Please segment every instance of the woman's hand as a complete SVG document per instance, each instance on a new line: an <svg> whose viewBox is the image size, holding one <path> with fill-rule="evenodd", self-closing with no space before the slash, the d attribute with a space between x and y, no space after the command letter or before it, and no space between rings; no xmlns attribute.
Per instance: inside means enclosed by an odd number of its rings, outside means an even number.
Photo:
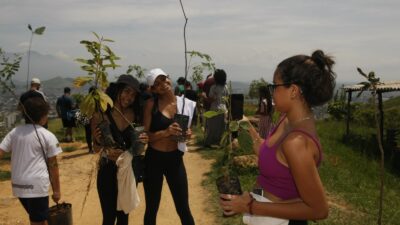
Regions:
<svg viewBox="0 0 400 225"><path fill-rule="evenodd" d="M251 201L251 197L249 193L247 192L246 192L241 195L220 194L220 198L219 202L221 207L226 215L231 215L239 213L249 212L248 205Z"/></svg>
<svg viewBox="0 0 400 225"><path fill-rule="evenodd" d="M142 132L139 136L139 141L143 143L143 144L147 144L149 141L149 137L146 132Z"/></svg>
<svg viewBox="0 0 400 225"><path fill-rule="evenodd" d="M175 122L173 123L168 127L166 131L167 131L168 136L172 136L173 135L175 136L180 135L182 134L182 130L179 125L179 124Z"/></svg>

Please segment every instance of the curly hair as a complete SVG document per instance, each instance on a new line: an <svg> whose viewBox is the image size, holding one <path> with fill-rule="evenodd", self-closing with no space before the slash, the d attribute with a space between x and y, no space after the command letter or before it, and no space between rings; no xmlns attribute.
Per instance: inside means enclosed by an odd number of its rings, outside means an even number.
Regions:
<svg viewBox="0 0 400 225"><path fill-rule="evenodd" d="M325 55L322 50L315 50L311 56L303 55L299 55L293 56L284 60L278 65L277 70L283 82L287 84L297 84L301 89L302 95L310 107L324 104L332 98L335 85L336 74L332 71L332 67L335 62L333 61L332 57Z"/></svg>

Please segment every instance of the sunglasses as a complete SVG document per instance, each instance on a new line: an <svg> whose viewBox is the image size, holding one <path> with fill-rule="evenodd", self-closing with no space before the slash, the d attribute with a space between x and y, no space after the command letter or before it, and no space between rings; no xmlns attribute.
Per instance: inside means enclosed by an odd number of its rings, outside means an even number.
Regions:
<svg viewBox="0 0 400 225"><path fill-rule="evenodd" d="M293 84L291 83L283 83L281 84L268 84L267 87L269 91L271 94L274 93L275 89L280 86L287 86Z"/></svg>
<svg viewBox="0 0 400 225"><path fill-rule="evenodd" d="M161 83L166 81L169 77L168 75L159 75L156 79L156 80L153 85L153 86L157 86L161 84Z"/></svg>

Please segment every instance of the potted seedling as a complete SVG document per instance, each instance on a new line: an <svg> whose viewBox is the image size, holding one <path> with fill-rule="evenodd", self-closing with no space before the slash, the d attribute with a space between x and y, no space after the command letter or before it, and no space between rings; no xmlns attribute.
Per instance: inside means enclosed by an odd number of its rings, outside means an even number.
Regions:
<svg viewBox="0 0 400 225"><path fill-rule="evenodd" d="M228 110L227 116L228 128L224 132L221 139L220 143L220 147L224 152L221 163L223 164L221 171L221 176L216 179L216 185L219 193L222 194L242 195L242 190L239 178L235 172L233 157L235 148L232 141L232 132L239 132L239 138L238 136L239 143L247 140L240 138L241 135L245 135L249 136L248 132L249 128L249 124L247 121L237 120L232 120L231 107L231 99L228 93L228 97L224 97L224 100L227 106ZM226 112L222 111L208 111L204 113L204 117L208 119L219 115ZM229 85L229 93L231 92L231 85ZM230 212L224 212L225 217Z"/></svg>

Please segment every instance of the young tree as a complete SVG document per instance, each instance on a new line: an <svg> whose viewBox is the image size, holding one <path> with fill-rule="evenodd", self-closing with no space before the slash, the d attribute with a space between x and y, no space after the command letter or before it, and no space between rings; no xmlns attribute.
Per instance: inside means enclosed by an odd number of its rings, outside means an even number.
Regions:
<svg viewBox="0 0 400 225"><path fill-rule="evenodd" d="M248 95L251 98L258 98L259 96L259 90L260 86L267 86L268 83L262 78L258 80L252 80L252 82L250 84Z"/></svg>
<svg viewBox="0 0 400 225"><path fill-rule="evenodd" d="M373 103L375 121L377 129L376 128L376 133L379 146L380 154L381 157L380 162L380 191L379 204L378 221L378 225L382 224L383 201L384 193L384 176L385 172L384 167L384 151L382 143L381 128L381 124L380 126L378 111L379 113L378 105L376 104L377 88L377 84L381 84L380 79L381 78L375 77L375 73L372 71L367 75L359 68L357 68L357 70L360 74L362 76L368 81L364 82L359 83L363 85L364 85L363 91L368 89L371 90L372 98L372 105ZM358 95L358 97L362 94L362 90Z"/></svg>
<svg viewBox="0 0 400 225"><path fill-rule="evenodd" d="M87 75L76 77L73 84L77 87L81 87L89 83L90 84L95 87L95 90L86 95L80 105L80 109L82 113L90 118L96 110L103 112L107 109L108 105L113 106L113 103L110 97L103 91L107 88L109 83L107 79L108 75L107 69L111 68L114 69L120 66L115 63L115 61L120 59L108 46L103 43L106 42L115 42L112 40L104 38L93 32L97 40L97 41L82 40L80 43L84 45L89 53L92 55L92 58L86 59L79 58L75 61L82 63L81 69L87 73Z"/></svg>
<svg viewBox="0 0 400 225"><path fill-rule="evenodd" d="M45 27L43 26L38 28L34 30L32 28L30 24L28 24L28 28L31 32L31 36L29 44L28 54L28 58L27 60L28 64L27 73L27 81L26 85L28 91L30 86L29 84L30 68L30 54L31 48L33 37L35 34L38 35L42 35L44 33L45 29Z"/></svg>

